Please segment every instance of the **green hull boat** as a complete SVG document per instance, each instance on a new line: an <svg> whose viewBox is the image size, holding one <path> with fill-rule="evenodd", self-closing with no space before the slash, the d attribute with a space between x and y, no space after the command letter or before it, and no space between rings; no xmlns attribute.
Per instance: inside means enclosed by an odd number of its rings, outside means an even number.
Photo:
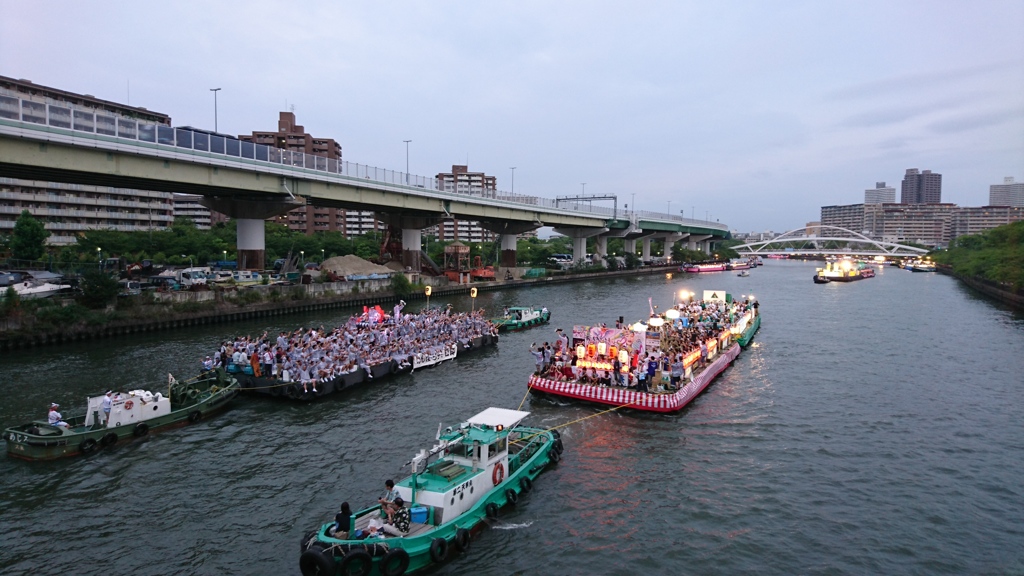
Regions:
<svg viewBox="0 0 1024 576"><path fill-rule="evenodd" d="M549 322L551 314L549 310L545 307L512 307L507 309L507 313L503 316L492 318L491 322L495 325L499 332L508 332L522 330L534 326Z"/></svg>
<svg viewBox="0 0 1024 576"><path fill-rule="evenodd" d="M741 347L746 347L749 345L755 334L758 330L761 322L760 314L758 312L748 324L737 340Z"/></svg>
<svg viewBox="0 0 1024 576"><path fill-rule="evenodd" d="M381 518L381 506L376 505L354 513L344 527L330 521L301 539L300 571L305 576L329 574L398 576L443 563L456 552L467 551L474 531L486 519L496 520L504 506L515 506L520 497L532 489L534 479L561 457L562 443L558 431L519 426L527 412L490 407L455 429L450 427L438 434L436 444L429 450L423 449L406 464L412 467L412 474L395 484L395 488L408 507L411 521L407 533L393 536L371 531L370 526Z"/></svg>
<svg viewBox="0 0 1024 576"><path fill-rule="evenodd" d="M177 382L170 378L168 396L144 390L135 390L112 397L109 421L104 423L99 416L104 395L89 397L85 411L69 414L64 420L68 427L53 426L46 420L36 421L6 429L3 434L9 456L26 460L48 460L81 454L88 454L114 445L122 441L145 436L150 432L195 422L223 408L239 392L239 383L233 378L219 369L189 381Z"/></svg>

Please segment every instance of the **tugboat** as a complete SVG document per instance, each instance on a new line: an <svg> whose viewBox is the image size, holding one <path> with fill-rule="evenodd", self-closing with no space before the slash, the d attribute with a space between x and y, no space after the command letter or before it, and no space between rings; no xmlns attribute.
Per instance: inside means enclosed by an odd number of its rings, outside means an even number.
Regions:
<svg viewBox="0 0 1024 576"><path fill-rule="evenodd" d="M113 446L121 440L144 437L151 431L195 422L223 408L239 392L239 384L234 378L219 370L208 372L193 381L178 382L169 376L168 396L140 389L112 396L109 419L105 422L99 417L105 394L87 398L87 407L83 412L70 414L63 420L68 426L54 426L44 419L5 429L3 434L9 456L26 460L47 460L80 454L90 454L101 448Z"/></svg>
<svg viewBox="0 0 1024 576"><path fill-rule="evenodd" d="M550 311L545 307L540 308L536 307L509 307L504 316L493 318L490 320L500 332L521 330L533 326L549 322L550 318Z"/></svg>
<svg viewBox="0 0 1024 576"><path fill-rule="evenodd" d="M485 519L496 520L503 505L515 506L520 496L530 491L534 480L548 465L559 462L563 447L558 431L519 426L530 413L491 407L456 427L438 431L436 444L428 450L423 449L405 464L411 466L411 475L396 483L395 488L408 509L408 532L398 537L375 529L381 518L382 506L376 505L354 513L345 527L329 522L302 537L299 567L304 576L323 574L367 574L401 575L442 563L448 558L450 548L465 552L471 540L471 531Z"/></svg>

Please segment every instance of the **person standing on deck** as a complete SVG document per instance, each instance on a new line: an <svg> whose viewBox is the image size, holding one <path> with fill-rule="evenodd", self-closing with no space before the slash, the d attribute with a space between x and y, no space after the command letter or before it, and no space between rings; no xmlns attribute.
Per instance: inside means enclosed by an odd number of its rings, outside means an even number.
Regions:
<svg viewBox="0 0 1024 576"><path fill-rule="evenodd" d="M544 357L545 355L543 349L538 349L535 342L531 345L530 350L531 354L535 357L535 374L542 374L544 366Z"/></svg>
<svg viewBox="0 0 1024 576"><path fill-rule="evenodd" d="M112 406L112 391L108 390L105 395L101 401L101 409L103 420L103 425L106 426L109 421L110 414Z"/></svg>

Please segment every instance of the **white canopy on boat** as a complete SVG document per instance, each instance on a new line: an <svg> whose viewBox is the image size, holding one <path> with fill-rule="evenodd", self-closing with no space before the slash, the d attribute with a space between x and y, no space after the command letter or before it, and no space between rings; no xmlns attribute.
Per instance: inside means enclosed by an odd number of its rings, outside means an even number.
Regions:
<svg viewBox="0 0 1024 576"><path fill-rule="evenodd" d="M468 422L472 425L494 427L500 425L506 428L513 427L529 415L529 412L491 407L470 418Z"/></svg>

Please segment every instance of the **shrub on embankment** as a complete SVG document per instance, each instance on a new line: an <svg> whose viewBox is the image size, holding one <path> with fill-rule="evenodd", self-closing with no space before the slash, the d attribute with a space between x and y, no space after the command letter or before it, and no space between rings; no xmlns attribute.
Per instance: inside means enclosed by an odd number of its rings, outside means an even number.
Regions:
<svg viewBox="0 0 1024 576"><path fill-rule="evenodd" d="M957 237L948 250L935 252L931 255L937 263L950 265L955 274L987 280L1014 292L1024 289L1024 221L1021 221L987 230L979 234Z"/></svg>

